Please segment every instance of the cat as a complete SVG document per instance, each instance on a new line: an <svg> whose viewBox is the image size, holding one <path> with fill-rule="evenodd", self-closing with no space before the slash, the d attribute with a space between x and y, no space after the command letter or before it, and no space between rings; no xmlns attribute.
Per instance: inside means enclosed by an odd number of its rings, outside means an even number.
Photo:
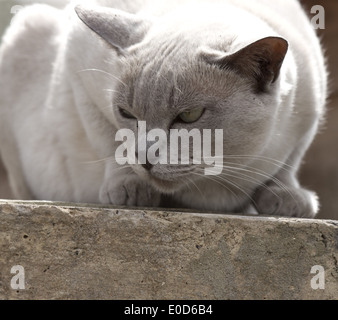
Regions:
<svg viewBox="0 0 338 320"><path fill-rule="evenodd" d="M0 53L0 151L16 198L151 207L166 206L213 212L246 213L252 210L258 214L314 218L319 209L319 202L315 193L300 186L297 175L303 156L313 140L324 117L327 92L327 72L320 43L304 11L296 0L149 0L136 0L70 1L63 9L41 4L28 6L19 12L3 37ZM145 121L149 130L158 128L167 132L171 129L223 129L223 170L221 175L209 176L203 174L204 164L173 165L169 164L134 164L118 165L114 153L121 144L116 138L117 131L124 128L137 132L138 121Z"/></svg>

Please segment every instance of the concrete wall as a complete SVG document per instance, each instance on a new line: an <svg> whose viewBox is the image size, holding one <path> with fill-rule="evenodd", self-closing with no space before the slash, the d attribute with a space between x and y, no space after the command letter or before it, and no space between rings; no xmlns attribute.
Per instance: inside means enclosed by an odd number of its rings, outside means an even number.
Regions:
<svg viewBox="0 0 338 320"><path fill-rule="evenodd" d="M140 210L91 207L45 203L24 203L0 201L0 299L338 299L338 223L333 221L234 216L165 211ZM23 266L25 289L21 290L11 286L12 277L11 268L17 265ZM311 269L318 264L324 272L322 280L325 288L315 290L318 274L311 274Z"/></svg>

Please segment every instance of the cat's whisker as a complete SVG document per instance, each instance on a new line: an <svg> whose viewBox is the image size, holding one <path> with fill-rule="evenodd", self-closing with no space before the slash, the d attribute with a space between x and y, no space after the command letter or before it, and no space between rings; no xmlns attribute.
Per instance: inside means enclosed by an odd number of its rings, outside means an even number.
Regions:
<svg viewBox="0 0 338 320"><path fill-rule="evenodd" d="M197 185L193 180L193 179L188 178L190 177L185 177L197 190L202 197L203 198L205 199L205 194L203 194L199 187Z"/></svg>
<svg viewBox="0 0 338 320"><path fill-rule="evenodd" d="M128 176L134 173L133 169L130 166L126 165L125 166L121 166L117 167L111 169L111 172L114 173L122 171L124 171L123 174L124 175L128 175Z"/></svg>
<svg viewBox="0 0 338 320"><path fill-rule="evenodd" d="M215 176L205 176L205 175L200 173L194 172L193 174L203 178L211 181L218 184L231 193L232 195L236 200L238 204L241 204L241 201L238 200L239 198L237 194L229 187L224 184L216 179ZM227 183L232 184L228 179L224 180L220 180ZM239 187L240 191L243 191L240 189ZM241 207L243 206L241 205L240 205Z"/></svg>
<svg viewBox="0 0 338 320"><path fill-rule="evenodd" d="M182 180L185 185L186 185L190 192L193 192L191 185L190 185L192 181L190 181L192 180L188 178L184 180Z"/></svg>
<svg viewBox="0 0 338 320"><path fill-rule="evenodd" d="M243 158L254 159L258 159L270 161L278 163L282 165L288 165L288 164L277 159L260 155L242 155L244 154L235 155L224 154L217 156L219 155L210 156L209 158L230 158L239 158L237 159ZM291 165L290 167L292 167Z"/></svg>
<svg viewBox="0 0 338 320"><path fill-rule="evenodd" d="M196 172L192 172L192 174L198 176L200 178L206 179L217 183L230 192L235 197L237 197L237 195L227 186L223 184L218 181L217 182L213 176L205 176L203 173L199 173L197 170Z"/></svg>
<svg viewBox="0 0 338 320"><path fill-rule="evenodd" d="M250 170L255 170L260 173L265 174L265 172L264 171L257 168L256 167L241 163L233 162L223 161L223 166L232 165L236 166L244 170L246 169ZM285 168L285 167L275 163L270 163L279 169L289 173L292 171L287 168ZM213 165L220 167L220 165L216 163ZM208 160L208 158L205 159ZM210 159L212 159L211 157Z"/></svg>
<svg viewBox="0 0 338 320"><path fill-rule="evenodd" d="M110 89L103 89L102 91L114 93L120 93L116 90Z"/></svg>
<svg viewBox="0 0 338 320"><path fill-rule="evenodd" d="M103 159L94 161L83 162L80 164L91 165L105 165L107 162L112 160L112 158L105 158L107 159ZM127 165L119 165L119 164L115 162L110 162L117 165L115 166L117 167L110 169L113 171L111 172L119 171L125 169L131 169L129 170L133 171L130 165L126 164Z"/></svg>
<svg viewBox="0 0 338 320"><path fill-rule="evenodd" d="M216 182L217 178L218 179L229 184L237 189L241 192L255 205L256 205L256 203L252 197L248 192L244 190L244 188L233 181L227 178L228 177L220 176L213 176ZM229 175L231 177L235 177L230 175Z"/></svg>
<svg viewBox="0 0 338 320"><path fill-rule="evenodd" d="M101 109L101 110L105 110L112 111L113 109L113 108L112 104L110 104L106 106Z"/></svg>
<svg viewBox="0 0 338 320"><path fill-rule="evenodd" d="M250 176L237 171L236 168L229 167L231 168L231 169L227 168L224 169L226 170L224 173L224 170L220 176L216 176L220 179L222 179L225 181L229 181L228 177L230 177L253 183L257 185L257 184L267 189L270 189L270 192L276 196L276 197L280 198L278 194L275 193L267 184L263 183L261 183L261 181ZM224 176L226 176L226 179L224 179ZM230 170L233 169L236 169L234 170Z"/></svg>
<svg viewBox="0 0 338 320"><path fill-rule="evenodd" d="M116 171L124 169L126 169L124 170L128 169L128 172L125 173L128 175L130 175L134 173L133 169L129 166L123 166L125 167L122 167L118 168L120 167L114 168L113 172L114 171Z"/></svg>
<svg viewBox="0 0 338 320"><path fill-rule="evenodd" d="M122 167L117 167L112 169L112 172L121 171L121 170L130 169L128 172L125 173L128 174L134 171L132 169L130 166L120 166Z"/></svg>
<svg viewBox="0 0 338 320"><path fill-rule="evenodd" d="M253 177L240 172L237 171L239 170L232 170L230 166L229 168L224 168L224 169L221 175L227 174L227 172L228 172L232 173L237 174L236 178L240 178L241 179L249 182L253 182L257 184L257 183L259 184L262 182L258 179L256 179Z"/></svg>
<svg viewBox="0 0 338 320"><path fill-rule="evenodd" d="M230 166L224 166L227 168L233 169L235 170L242 171L254 174L265 178L272 181L282 189L286 190L287 192L287 188L284 183L274 176L275 175L268 174L262 170L252 167L247 167L247 169L243 168L239 168ZM257 181L259 182L258 178Z"/></svg>
<svg viewBox="0 0 338 320"><path fill-rule="evenodd" d="M293 195L285 184L273 175L270 175L261 170L254 168L256 170L247 170L247 169L228 166L223 166L222 168L228 171L232 171L232 173L238 174L237 178L240 179L244 179L240 177L245 177L245 176L249 178L256 184L268 190L277 197L280 198L280 196L274 192L272 188L267 184L263 183L259 180L247 175L241 174L241 176L239 172L236 171L243 171L255 174L256 175L260 175L265 177L273 182L280 188L289 194L291 198L295 201L297 201L296 200ZM226 174L223 170L222 175ZM248 178L247 181L249 181ZM259 172L256 171L258 170Z"/></svg>
<svg viewBox="0 0 338 320"><path fill-rule="evenodd" d="M98 159L100 160L86 161L80 163L82 164L94 164L101 163L105 162L109 160L115 159L115 157L106 157L108 158Z"/></svg>
<svg viewBox="0 0 338 320"><path fill-rule="evenodd" d="M269 157L262 156L258 155L224 155L224 158L240 158L238 159L245 158L259 160L268 162L272 164L280 165L281 168L286 167L290 169L296 169L293 166L279 160Z"/></svg>
<svg viewBox="0 0 338 320"><path fill-rule="evenodd" d="M125 65L129 67L130 68L132 68L132 66L125 57L121 56L120 60L119 58L119 62L120 62ZM104 62L110 65L115 65L116 63L115 61L115 63L111 61L108 60L104 60Z"/></svg>
<svg viewBox="0 0 338 320"><path fill-rule="evenodd" d="M262 182L257 179L253 178L252 177L238 172L234 170L229 170L228 168L227 172L224 172L221 174L224 175L229 176L234 178L249 182L252 182L259 185L264 188L268 190L277 197L280 198L279 195L274 192L271 187L270 187L265 183L260 183ZM233 174L226 173L229 172L230 172Z"/></svg>
<svg viewBox="0 0 338 320"><path fill-rule="evenodd" d="M93 71L94 72L98 72L106 75L110 77L119 82L126 87L127 87L127 84L125 83L120 79L114 75L110 73L103 70L92 68L94 69L85 69L78 71L78 73L85 72Z"/></svg>
<svg viewBox="0 0 338 320"><path fill-rule="evenodd" d="M115 66L116 64L117 63L106 59L102 61L105 61L103 62L111 66ZM129 67L131 67L131 65L126 59L120 58L122 59L118 60Z"/></svg>
<svg viewBox="0 0 338 320"><path fill-rule="evenodd" d="M117 162L120 160L124 160L124 158L118 158L114 156L110 157L109 157L97 160L81 162L81 164L89 165L98 164L107 163L107 162L115 164L119 166L122 166ZM129 163L128 166L130 166Z"/></svg>
<svg viewBox="0 0 338 320"><path fill-rule="evenodd" d="M261 176L267 179L272 181L279 187L290 194L292 196L290 192L284 183L274 176L256 168L251 167L247 167L247 169L240 167L241 168L226 165L220 166L215 165L217 166L215 167L221 167L224 169L230 169L238 171L242 171L254 174L255 175ZM265 185L258 179L255 179L257 183L263 186ZM229 164L233 164L235 163L231 163ZM252 176L247 176L250 177Z"/></svg>
<svg viewBox="0 0 338 320"><path fill-rule="evenodd" d="M223 155L221 156L216 156L204 157L205 160L209 160L220 159L226 160L227 158L232 159L248 159L259 160L270 163L270 164L274 165L279 168L288 172L289 172L295 169L294 167L284 162L271 158L260 156L235 156ZM248 166L246 164L238 163L238 165Z"/></svg>
<svg viewBox="0 0 338 320"><path fill-rule="evenodd" d="M173 87L176 89L174 90L176 90L181 94L183 94L182 90L178 88L178 86Z"/></svg>

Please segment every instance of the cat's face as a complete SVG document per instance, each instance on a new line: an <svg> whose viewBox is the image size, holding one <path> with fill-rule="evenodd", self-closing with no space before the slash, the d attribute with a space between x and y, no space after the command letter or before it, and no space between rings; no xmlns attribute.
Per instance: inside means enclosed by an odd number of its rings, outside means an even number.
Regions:
<svg viewBox="0 0 338 320"><path fill-rule="evenodd" d="M118 14L110 15L105 11L98 12L91 10L78 9L78 14L87 25L113 46L112 51L116 50L122 67L114 84L114 92L112 106L118 129L131 129L135 134L135 144L136 160L140 158L138 140L146 137L138 137L139 120L146 123L147 132L153 129L160 129L167 134L166 146L167 154L167 162L153 165L130 164L136 174L145 179L163 192L174 192L184 184L205 178L204 171L208 166L203 161L199 164L193 163L192 157L187 165L171 164L170 157L170 130L177 129L198 130L203 138L203 130L208 129L213 133L218 129L222 130L222 160L226 161L227 157L233 157L231 161L244 164L251 159L243 157L240 160L234 157L259 154L263 150L271 136L270 132L276 120L278 81L279 72L287 50L287 44L285 40L276 37L264 38L236 52L231 47L231 42L221 53L219 44L213 47L206 41L199 42L194 38L162 35L157 33L155 37L145 36L150 27L131 15ZM137 26L137 33L129 34L135 30L125 29L129 19L136 19L133 24ZM149 141L142 150L145 154L154 143ZM211 152L215 149L215 138L211 134ZM108 31L101 25L105 25L111 19ZM190 150L194 148L191 139ZM121 39L127 39L125 45Z"/></svg>
<svg viewBox="0 0 338 320"><path fill-rule="evenodd" d="M124 67L114 95L113 106L114 112L120 128L127 128L135 131L136 143L136 153L138 149L137 138L139 121L145 121L148 132L153 129L161 129L167 133L167 164L154 164L151 168L136 164L131 166L137 174L151 182L163 191L173 191L182 186L182 183L204 178L204 168L209 167L205 163L193 164L192 151L194 147L191 138L190 149L190 163L186 165L170 164L170 129L199 130L202 138L204 129L210 129L212 133L210 142L213 150L215 144L214 133L217 128L223 130L223 144L224 160L229 156L257 154L261 151L269 137L269 131L273 124L273 119L275 110L273 98L270 94L262 93L257 93L252 79L244 77L236 71L222 69L217 64L212 64L202 51L195 48L189 48L189 44L176 50L173 54L163 56L161 48L150 53L146 49L150 44L139 46L124 59ZM147 149L153 144L148 143ZM188 56L183 52L189 52Z"/></svg>

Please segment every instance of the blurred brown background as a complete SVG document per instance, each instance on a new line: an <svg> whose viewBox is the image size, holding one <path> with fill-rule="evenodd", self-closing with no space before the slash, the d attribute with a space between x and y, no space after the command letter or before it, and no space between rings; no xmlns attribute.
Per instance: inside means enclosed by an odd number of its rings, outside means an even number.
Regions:
<svg viewBox="0 0 338 320"><path fill-rule="evenodd" d="M311 7L315 5L320 5L324 7L325 11L325 30L318 29L318 33L322 39L323 44L328 58L328 69L330 73L330 95L328 105L327 120L322 131L317 137L304 160L304 164L300 172L301 183L306 187L317 192L320 198L321 204L321 210L317 218L338 220L338 136L338 61L336 57L338 56L338 0L301 0L310 18L314 16L311 12ZM0 35L12 16L11 9L20 1L4 0L0 1ZM6 182L6 177L0 163L0 198L7 199L12 198Z"/></svg>
<svg viewBox="0 0 338 320"><path fill-rule="evenodd" d="M325 30L318 29L318 33L322 39L323 46L325 50L328 61L328 68L330 75L330 95L327 107L327 117L325 125L308 152L304 160L304 165L300 172L301 181L304 186L317 192L319 196L321 204L321 210L317 218L338 220L338 122L338 62L337 58L338 54L338 0L301 0L307 12L312 16L310 12L312 6L317 5L323 6L325 10Z"/></svg>

